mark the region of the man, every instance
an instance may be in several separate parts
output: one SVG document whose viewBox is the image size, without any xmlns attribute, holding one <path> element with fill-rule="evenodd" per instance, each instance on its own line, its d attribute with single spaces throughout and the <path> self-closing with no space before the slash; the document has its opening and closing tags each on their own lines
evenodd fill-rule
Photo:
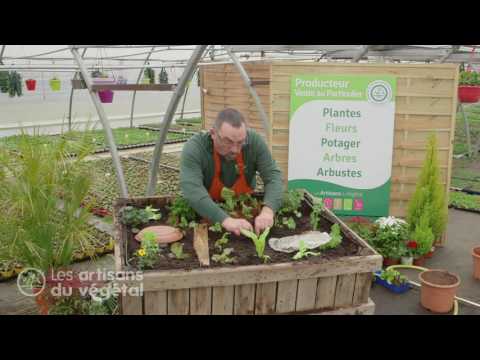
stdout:
<svg viewBox="0 0 480 360">
<path fill-rule="evenodd" d="M 242 228 L 253 232 L 252 226 L 247 220 L 230 217 L 215 201 L 221 201 L 221 191 L 224 186 L 233 189 L 237 196 L 244 193 L 251 193 L 255 187 L 255 177 L 257 169 L 264 183 L 264 205 L 260 213 L 254 220 L 254 230 L 258 234 L 268 227 L 273 226 L 275 212 L 281 207 L 283 196 L 283 185 L 281 172 L 273 158 L 263 138 L 252 129 L 248 129 L 245 121 L 241 113 L 234 109 L 225 109 L 219 113 L 212 129 L 208 132 L 202 132 L 195 135 L 185 144 L 182 152 L 180 168 L 180 187 L 184 197 L 197 213 L 215 223 L 220 223 L 225 230 L 239 235 Z"/>
</svg>

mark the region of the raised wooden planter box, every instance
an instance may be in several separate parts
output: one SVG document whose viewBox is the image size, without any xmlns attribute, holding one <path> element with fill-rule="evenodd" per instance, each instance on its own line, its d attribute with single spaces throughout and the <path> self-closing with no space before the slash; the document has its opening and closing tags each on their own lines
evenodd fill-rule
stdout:
<svg viewBox="0 0 480 360">
<path fill-rule="evenodd" d="M 350 233 L 361 249 L 358 256 L 341 257 L 334 260 L 323 259 L 315 264 L 306 261 L 248 266 L 241 266 L 218 268 L 205 268 L 190 270 L 155 270 L 143 272 L 143 296 L 121 296 L 122 313 L 126 315 L 144 315 L 163 314 L 173 315 L 216 314 L 236 315 L 245 314 L 373 314 L 374 304 L 369 298 L 373 271 L 381 270 L 382 258 L 362 239 L 345 225 L 340 219 L 327 209 L 323 215 L 327 220 L 339 224 L 343 232 Z M 163 207 L 169 199 L 164 197 L 119 199 L 115 205 L 114 214 L 116 230 L 115 258 L 117 271 L 129 270 L 125 258 L 128 233 L 127 227 L 118 221 L 118 212 L 123 206 L 132 205 L 142 207 L 149 205 L 156 207 Z M 122 281 L 128 285 L 139 286 L 137 281 Z"/>
</svg>

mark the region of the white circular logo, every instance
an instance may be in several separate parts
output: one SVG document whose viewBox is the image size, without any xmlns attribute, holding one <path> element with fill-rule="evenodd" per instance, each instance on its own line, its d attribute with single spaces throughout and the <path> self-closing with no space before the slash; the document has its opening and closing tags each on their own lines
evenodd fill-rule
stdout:
<svg viewBox="0 0 480 360">
<path fill-rule="evenodd" d="M 381 80 L 377 80 L 372 82 L 368 85 L 367 92 L 368 101 L 372 103 L 382 104 L 391 101 L 393 92 L 391 86 L 388 82 Z"/>
<path fill-rule="evenodd" d="M 46 284 L 46 280 L 44 275 L 42 271 L 34 268 L 26 268 L 17 276 L 17 286 L 19 291 L 25 296 L 32 297 L 37 295 L 44 291 Z"/>
</svg>

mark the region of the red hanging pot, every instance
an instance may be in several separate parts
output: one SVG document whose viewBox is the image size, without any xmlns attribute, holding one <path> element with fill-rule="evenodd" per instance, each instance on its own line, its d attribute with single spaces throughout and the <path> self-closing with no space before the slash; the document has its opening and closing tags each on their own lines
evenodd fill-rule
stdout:
<svg viewBox="0 0 480 360">
<path fill-rule="evenodd" d="M 458 87 L 458 97 L 461 103 L 475 103 L 479 101 L 480 99 L 480 86 L 472 86 L 462 85 Z"/>
<path fill-rule="evenodd" d="M 113 101 L 114 92 L 111 90 L 101 90 L 97 92 L 99 93 L 98 94 L 102 103 L 112 103 Z"/>
<path fill-rule="evenodd" d="M 34 91 L 36 88 L 36 80 L 32 79 L 28 79 L 24 82 L 26 83 L 27 90 L 32 91 Z"/>
</svg>

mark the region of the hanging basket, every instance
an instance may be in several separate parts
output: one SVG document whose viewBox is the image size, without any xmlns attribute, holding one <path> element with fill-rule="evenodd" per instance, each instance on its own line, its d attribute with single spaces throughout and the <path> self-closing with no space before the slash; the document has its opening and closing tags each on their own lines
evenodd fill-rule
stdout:
<svg viewBox="0 0 480 360">
<path fill-rule="evenodd" d="M 36 80 L 32 79 L 28 79 L 25 81 L 26 85 L 28 91 L 35 91 L 36 87 Z"/>
<path fill-rule="evenodd" d="M 98 93 L 100 100 L 103 103 L 112 103 L 113 101 L 114 92 L 111 90 L 99 90 Z"/>
<path fill-rule="evenodd" d="M 460 102 L 465 103 L 475 103 L 479 101 L 480 99 L 480 86 L 474 86 L 462 85 L 458 87 L 458 97 Z"/>
<path fill-rule="evenodd" d="M 56 78 L 52 78 L 49 82 L 51 90 L 54 91 L 60 91 L 61 89 L 61 80 Z"/>
</svg>

